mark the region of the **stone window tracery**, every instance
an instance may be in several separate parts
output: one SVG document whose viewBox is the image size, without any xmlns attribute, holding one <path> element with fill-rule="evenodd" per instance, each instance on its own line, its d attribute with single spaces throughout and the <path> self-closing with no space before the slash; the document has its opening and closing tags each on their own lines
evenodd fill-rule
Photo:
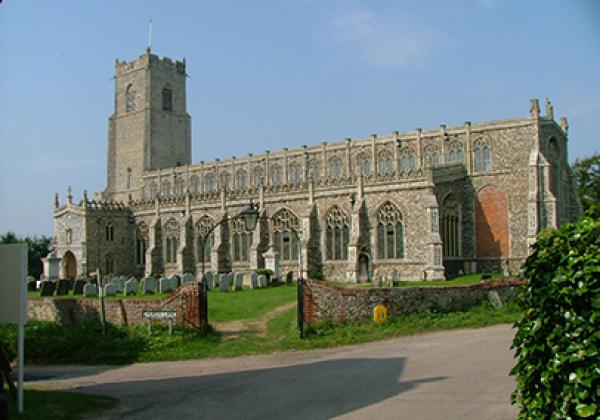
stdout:
<svg viewBox="0 0 600 420">
<path fill-rule="evenodd" d="M 164 180 L 161 185 L 161 195 L 166 198 L 170 197 L 171 193 L 171 184 L 168 180 Z"/>
<path fill-rule="evenodd" d="M 207 215 L 203 215 L 196 223 L 196 237 L 197 251 L 196 253 L 198 261 L 201 262 L 202 260 L 202 239 L 206 236 L 213 226 L 213 220 Z M 204 252 L 203 259 L 205 263 L 211 261 L 211 251 L 213 247 L 214 243 L 214 232 L 212 232 L 206 237 L 206 241 L 204 245 Z"/>
<path fill-rule="evenodd" d="M 484 139 L 480 139 L 475 142 L 473 151 L 474 157 L 474 168 L 475 172 L 487 172 L 492 170 L 491 149 L 488 142 Z"/>
<path fill-rule="evenodd" d="M 463 162 L 464 160 L 464 154 L 463 143 L 459 141 L 453 141 L 449 143 L 448 158 L 448 162 Z"/>
<path fill-rule="evenodd" d="M 147 245 L 149 238 L 148 229 L 147 225 L 143 222 L 142 222 L 137 225 L 136 233 L 136 249 L 135 247 L 136 263 L 138 265 L 145 265 L 146 261 L 146 255 Z"/>
<path fill-rule="evenodd" d="M 321 166 L 319 162 L 312 160 L 309 164 L 309 175 L 312 177 L 314 181 L 318 182 L 321 178 Z"/>
<path fill-rule="evenodd" d="M 330 177 L 333 179 L 340 179 L 343 175 L 343 170 L 341 161 L 338 157 L 334 157 L 332 158 L 331 158 L 329 163 L 330 169 Z"/>
<path fill-rule="evenodd" d="M 126 101 L 126 112 L 134 112 L 136 107 L 136 92 L 132 84 L 129 84 L 126 89 L 125 99 Z"/>
<path fill-rule="evenodd" d="M 294 162 L 290 166 L 290 183 L 295 185 L 300 184 L 302 176 L 301 175 L 301 168 L 299 164 Z"/>
<path fill-rule="evenodd" d="M 175 196 L 182 197 L 185 193 L 185 184 L 184 180 L 180 178 L 176 178 L 175 183 L 174 192 Z"/>
<path fill-rule="evenodd" d="M 393 159 L 392 154 L 388 151 L 381 151 L 378 156 L 378 173 L 382 175 L 390 175 L 393 171 Z"/>
<path fill-rule="evenodd" d="M 405 147 L 400 150 L 401 161 L 400 159 L 401 168 L 404 170 L 416 169 L 416 155 L 413 149 L 409 147 Z"/>
<path fill-rule="evenodd" d="M 211 174 L 206 174 L 204 178 L 205 190 L 207 193 L 211 193 L 214 192 L 215 188 L 214 181 L 214 176 Z"/>
<path fill-rule="evenodd" d="M 348 216 L 340 207 L 336 205 L 329 210 L 325 219 L 326 231 L 326 258 L 329 260 L 346 260 L 348 257 L 348 253 L 349 233 L 350 221 Z"/>
<path fill-rule="evenodd" d="M 146 199 L 149 200 L 153 200 L 156 198 L 157 192 L 157 188 L 156 183 L 152 181 L 148 184 L 147 184 L 145 192 L 146 194 Z"/>
<path fill-rule="evenodd" d="M 253 179 L 254 185 L 254 186 L 258 187 L 264 183 L 264 172 L 263 168 L 259 166 L 254 169 Z"/>
<path fill-rule="evenodd" d="M 427 145 L 424 149 L 424 160 L 425 166 L 434 167 L 438 167 L 439 165 L 439 156 L 440 156 L 438 147 L 434 145 Z"/>
<path fill-rule="evenodd" d="M 162 107 L 163 111 L 172 112 L 173 110 L 173 94 L 172 90 L 168 87 L 165 87 L 162 92 Z"/>
<path fill-rule="evenodd" d="M 380 209 L 377 214 L 377 242 L 378 258 L 383 259 L 400 259 L 404 258 L 404 227 L 402 214 L 397 206 L 387 201 Z"/>
<path fill-rule="evenodd" d="M 460 244 L 461 229 L 460 210 L 460 206 L 457 200 L 453 195 L 449 195 L 444 201 L 441 213 L 441 233 L 443 244 L 443 253 L 445 257 L 457 257 L 461 255 Z"/>
<path fill-rule="evenodd" d="M 282 184 L 282 170 L 280 165 L 276 164 L 275 164 L 270 167 L 271 176 L 271 183 L 274 185 L 278 185 Z"/>
<path fill-rule="evenodd" d="M 286 209 L 282 209 L 273 215 L 272 220 L 273 242 L 275 251 L 279 253 L 280 259 L 285 261 L 298 259 L 299 251 L 299 236 L 298 238 L 299 221 L 297 217 L 290 211 Z"/>
<path fill-rule="evenodd" d="M 356 159 L 356 163 L 358 167 L 358 173 L 364 176 L 370 176 L 372 173 L 371 162 L 371 158 L 369 154 L 367 153 L 361 153 L 357 155 Z"/>
<path fill-rule="evenodd" d="M 236 180 L 237 188 L 241 189 L 245 189 L 246 188 L 247 176 L 246 171 L 242 169 L 239 169 L 236 174 Z"/>
<path fill-rule="evenodd" d="M 105 228 L 105 237 L 106 241 L 110 242 L 114 241 L 114 236 L 115 238 L 114 231 L 114 225 L 112 222 L 108 222 Z"/>
<path fill-rule="evenodd" d="M 171 218 L 165 224 L 163 229 L 164 229 L 165 246 L 164 250 L 165 258 L 166 263 L 177 263 L 177 252 L 179 244 L 180 236 L 180 230 L 179 223 L 175 219 Z"/>
<path fill-rule="evenodd" d="M 105 256 L 105 274 L 114 274 L 116 271 L 116 267 L 115 256 L 111 253 L 107 253 Z"/>
<path fill-rule="evenodd" d="M 231 189 L 231 175 L 227 172 L 222 172 L 220 176 L 220 188 L 225 190 L 226 191 L 230 191 Z"/>
<path fill-rule="evenodd" d="M 68 244 L 72 244 L 73 238 L 73 232 L 71 228 L 67 228 L 65 232 L 65 243 Z"/>
<path fill-rule="evenodd" d="M 190 192 L 193 194 L 197 194 L 199 191 L 199 180 L 197 176 L 193 175 L 190 179 Z"/>
<path fill-rule="evenodd" d="M 231 220 L 231 254 L 233 261 L 248 261 L 249 249 L 252 239 L 252 232 L 247 230 L 244 219 L 239 217 Z"/>
</svg>

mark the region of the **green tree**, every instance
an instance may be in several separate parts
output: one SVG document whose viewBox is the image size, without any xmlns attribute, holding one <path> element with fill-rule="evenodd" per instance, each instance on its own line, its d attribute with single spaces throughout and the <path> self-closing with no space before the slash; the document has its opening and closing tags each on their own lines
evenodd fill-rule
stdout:
<svg viewBox="0 0 600 420">
<path fill-rule="evenodd" d="M 576 160 L 572 166 L 572 169 L 577 179 L 578 184 L 577 189 L 578 196 L 584 210 L 588 209 L 593 205 L 600 205 L 600 154 L 596 152 L 591 156 Z"/>
<path fill-rule="evenodd" d="M 19 237 L 14 233 L 9 231 L 0 236 L 0 244 L 8 244 L 24 242 L 27 244 L 28 252 L 28 273 L 34 277 L 39 278 L 42 272 L 43 267 L 42 264 L 42 258 L 47 256 L 51 242 L 51 238 L 44 236 L 35 236 L 31 237 L 27 236 L 23 238 Z"/>
</svg>

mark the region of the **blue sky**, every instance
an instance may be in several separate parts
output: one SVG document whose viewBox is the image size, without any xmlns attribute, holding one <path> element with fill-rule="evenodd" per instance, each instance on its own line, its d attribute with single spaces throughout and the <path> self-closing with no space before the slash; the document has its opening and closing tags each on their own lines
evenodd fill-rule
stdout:
<svg viewBox="0 0 600 420">
<path fill-rule="evenodd" d="M 133 60 L 147 47 L 148 20 L 153 19 L 153 53 L 177 59 L 186 58 L 188 66 L 188 111 L 192 117 L 193 161 L 208 160 L 365 135 L 450 125 L 527 115 L 530 98 L 551 98 L 557 118 L 566 114 L 570 123 L 570 161 L 600 150 L 597 131 L 600 113 L 600 2 L 592 0 L 554 1 L 465 0 L 461 1 L 321 1 L 317 0 L 192 2 L 188 1 L 59 1 L 4 0 L 0 5 L 0 231 L 11 230 L 21 234 L 53 234 L 52 209 L 55 190 L 64 198 L 69 184 L 78 200 L 83 190 L 100 191 L 106 186 L 107 119 L 113 108 L 113 75 L 115 58 Z"/>
</svg>

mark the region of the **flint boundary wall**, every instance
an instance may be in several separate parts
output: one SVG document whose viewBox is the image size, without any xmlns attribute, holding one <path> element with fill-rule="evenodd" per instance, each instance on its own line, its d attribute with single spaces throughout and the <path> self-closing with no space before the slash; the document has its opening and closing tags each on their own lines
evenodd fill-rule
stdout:
<svg viewBox="0 0 600 420">
<path fill-rule="evenodd" d="M 525 285 L 526 281 L 515 279 L 510 279 L 494 281 L 486 281 L 479 284 L 455 286 L 376 288 L 365 288 L 339 287 L 323 281 L 306 279 L 304 289 L 304 322 L 310 324 L 322 320 L 328 320 L 337 322 L 356 321 L 372 317 L 374 306 L 381 304 L 387 308 L 389 316 L 422 312 L 428 310 L 437 310 L 441 312 L 466 309 L 490 298 L 490 294 L 496 294 L 503 302 L 515 298 L 518 286 Z"/>
<path fill-rule="evenodd" d="M 105 299 L 105 313 L 107 322 L 118 325 L 141 325 L 147 323 L 146 319 L 142 317 L 143 311 L 176 311 L 175 324 L 187 327 L 198 326 L 200 308 L 199 295 L 200 291 L 197 285 L 180 286 L 170 295 L 161 299 Z M 98 298 L 68 298 L 28 297 L 28 319 L 32 319 L 55 322 L 63 325 L 98 320 L 100 316 L 100 304 Z"/>
</svg>

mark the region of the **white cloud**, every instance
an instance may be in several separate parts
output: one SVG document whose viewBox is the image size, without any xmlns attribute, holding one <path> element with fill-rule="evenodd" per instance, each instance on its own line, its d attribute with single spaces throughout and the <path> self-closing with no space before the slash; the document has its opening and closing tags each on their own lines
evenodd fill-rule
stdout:
<svg viewBox="0 0 600 420">
<path fill-rule="evenodd" d="M 430 54 L 434 46 L 434 39 L 433 32 L 424 22 L 417 22 L 410 17 L 397 14 L 388 14 L 378 13 L 363 7 L 359 8 L 355 7 L 338 14 L 331 21 L 331 26 L 334 38 L 337 42 L 353 49 L 367 62 L 375 66 L 386 68 L 404 68 L 420 63 Z"/>
</svg>

